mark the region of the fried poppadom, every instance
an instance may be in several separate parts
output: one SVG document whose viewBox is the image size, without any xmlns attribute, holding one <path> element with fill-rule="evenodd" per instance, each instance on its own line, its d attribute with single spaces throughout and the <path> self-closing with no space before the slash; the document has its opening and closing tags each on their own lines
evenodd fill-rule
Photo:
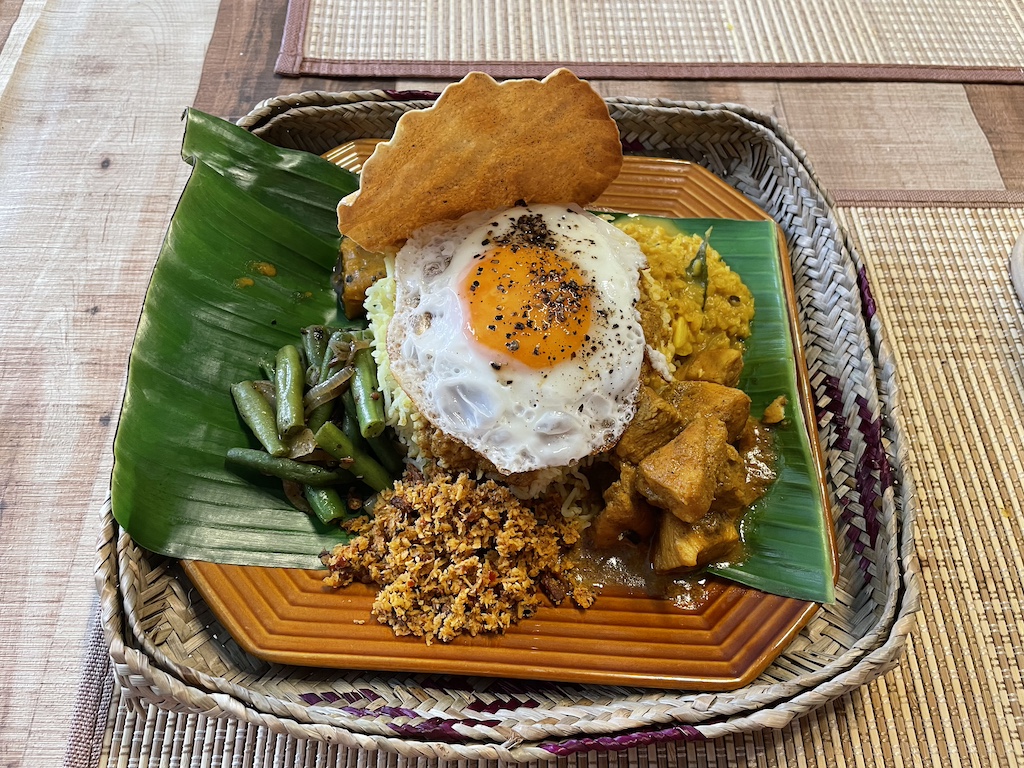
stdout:
<svg viewBox="0 0 1024 768">
<path fill-rule="evenodd" d="M 542 80 L 513 80 L 499 83 L 486 74 L 475 72 L 445 89 L 432 107 L 403 114 L 390 141 L 379 144 L 362 168 L 360 190 L 342 200 L 338 207 L 339 230 L 368 250 L 381 251 L 399 246 L 418 228 L 436 221 L 454 219 L 472 211 L 509 207 L 522 200 L 528 203 L 576 203 L 582 207 L 594 201 L 618 175 L 623 160 L 618 130 L 599 94 L 567 69 L 559 69 Z"/>
</svg>

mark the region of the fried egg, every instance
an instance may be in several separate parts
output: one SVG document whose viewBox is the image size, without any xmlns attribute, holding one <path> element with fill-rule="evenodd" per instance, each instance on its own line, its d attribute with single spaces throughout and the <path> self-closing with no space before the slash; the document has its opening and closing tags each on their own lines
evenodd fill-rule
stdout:
<svg viewBox="0 0 1024 768">
<path fill-rule="evenodd" d="M 471 213 L 457 220 L 430 224 L 415 232 L 395 257 L 395 311 L 388 329 L 387 351 L 392 374 L 423 416 L 438 428 L 484 456 L 504 475 L 567 466 L 613 445 L 634 415 L 645 345 L 636 304 L 639 298 L 638 275 L 646 260 L 635 241 L 605 221 L 573 205 L 521 205 L 507 210 Z"/>
</svg>

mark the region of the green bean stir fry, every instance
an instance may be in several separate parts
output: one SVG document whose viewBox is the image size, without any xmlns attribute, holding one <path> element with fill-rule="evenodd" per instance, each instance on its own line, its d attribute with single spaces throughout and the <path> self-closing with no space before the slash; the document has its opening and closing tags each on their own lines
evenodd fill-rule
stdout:
<svg viewBox="0 0 1024 768">
<path fill-rule="evenodd" d="M 231 386 L 231 394 L 241 417 L 263 449 L 231 448 L 226 456 L 228 466 L 239 471 L 253 471 L 282 479 L 285 495 L 295 507 L 328 523 L 342 521 L 363 510 L 366 497 L 390 487 L 403 470 L 404 460 L 386 427 L 384 408 L 367 331 L 335 329 L 315 324 L 301 329 L 301 343 L 282 346 L 272 360 L 262 360 L 259 365 L 266 379 L 241 381 Z"/>
</svg>

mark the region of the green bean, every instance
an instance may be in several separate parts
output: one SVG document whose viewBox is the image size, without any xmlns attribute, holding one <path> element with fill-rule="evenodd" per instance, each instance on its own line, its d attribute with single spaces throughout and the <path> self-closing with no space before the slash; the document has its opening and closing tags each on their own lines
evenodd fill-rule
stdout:
<svg viewBox="0 0 1024 768">
<path fill-rule="evenodd" d="M 304 494 L 315 515 L 324 523 L 328 523 L 349 516 L 349 511 L 346 503 L 334 489 L 307 485 L 304 489 Z"/>
<path fill-rule="evenodd" d="M 239 468 L 253 470 L 268 475 L 310 486 L 320 487 L 352 482 L 354 478 L 351 473 L 343 469 L 330 470 L 314 465 L 279 457 L 275 457 L 258 450 L 242 448 L 232 448 L 227 451 L 226 458 L 229 464 Z"/>
<path fill-rule="evenodd" d="M 375 363 L 370 348 L 364 348 L 357 351 L 354 358 L 355 372 L 352 382 L 352 389 L 356 405 L 361 434 L 366 438 L 377 437 L 384 431 L 385 419 L 382 396 L 379 390 Z"/>
<path fill-rule="evenodd" d="M 305 426 L 303 396 L 305 375 L 297 348 L 293 345 L 285 345 L 277 352 L 275 384 L 277 405 L 277 429 L 279 434 L 286 438 L 298 432 Z"/>
<path fill-rule="evenodd" d="M 404 467 L 404 461 L 392 440 L 384 434 L 377 437 L 367 438 L 367 442 L 381 465 L 393 476 L 397 477 L 402 474 Z"/>
<path fill-rule="evenodd" d="M 276 373 L 274 362 L 265 358 L 261 358 L 258 364 L 266 379 L 272 382 L 275 379 Z"/>
<path fill-rule="evenodd" d="M 398 476 L 403 472 L 404 462 L 391 439 L 384 434 L 371 438 L 363 438 L 358 425 L 354 396 L 350 388 L 342 397 L 344 408 L 344 417 L 341 424 L 342 430 L 352 441 L 357 450 L 362 450 L 362 446 L 368 446 L 385 469 L 393 476 Z"/>
<path fill-rule="evenodd" d="M 254 388 L 252 381 L 243 381 L 231 386 L 231 392 L 239 412 L 243 420 L 271 456 L 278 457 L 287 455 L 288 449 L 281 440 L 277 431 L 275 412 L 260 392 Z"/>
<path fill-rule="evenodd" d="M 317 445 L 342 463 L 342 466 L 350 471 L 374 490 L 379 491 L 392 487 L 393 478 L 376 460 L 365 453 L 356 449 L 351 440 L 332 422 L 327 422 L 316 433 Z"/>
<path fill-rule="evenodd" d="M 307 387 L 315 386 L 321 379 L 320 374 L 327 348 L 329 334 L 325 326 L 314 325 L 306 327 L 301 330 L 303 350 L 306 358 L 307 368 L 306 383 Z"/>
<path fill-rule="evenodd" d="M 335 373 L 345 366 L 347 360 L 340 360 L 336 358 L 335 348 L 344 344 L 350 344 L 352 340 L 351 334 L 345 331 L 333 331 L 330 336 L 322 363 L 320 375 L 321 382 L 326 379 L 333 373 Z"/>
<path fill-rule="evenodd" d="M 363 450 L 366 444 L 366 442 L 362 436 L 359 425 L 354 397 L 351 387 L 341 395 L 341 399 L 344 409 L 341 425 L 342 430 L 347 437 L 351 440 L 356 450 Z"/>
<path fill-rule="evenodd" d="M 324 403 L 313 410 L 307 417 L 307 424 L 311 431 L 315 432 L 333 416 L 335 405 L 335 401 L 332 400 Z"/>
</svg>

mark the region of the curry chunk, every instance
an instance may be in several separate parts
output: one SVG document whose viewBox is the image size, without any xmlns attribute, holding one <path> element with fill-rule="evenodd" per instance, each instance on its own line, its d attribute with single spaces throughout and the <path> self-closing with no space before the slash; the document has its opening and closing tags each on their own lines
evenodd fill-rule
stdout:
<svg viewBox="0 0 1024 768">
<path fill-rule="evenodd" d="M 710 509 L 732 516 L 739 516 L 764 493 L 764 487 L 748 477 L 748 469 L 741 455 L 734 446 L 727 446 L 725 459 L 719 471 L 716 494 Z"/>
<path fill-rule="evenodd" d="M 689 356 L 677 367 L 675 375 L 677 379 L 712 382 L 729 387 L 736 387 L 739 382 L 743 367 L 743 356 L 740 350 L 732 348 L 716 348 L 699 351 Z"/>
<path fill-rule="evenodd" d="M 687 523 L 670 514 L 664 514 L 652 554 L 653 567 L 657 574 L 696 568 L 728 558 L 739 541 L 738 527 L 734 521 L 725 516 L 710 514 L 697 525 Z"/>
<path fill-rule="evenodd" d="M 339 267 L 340 274 L 335 274 L 335 287 L 341 298 L 345 315 L 350 319 L 362 316 L 364 312 L 364 303 L 367 289 L 377 280 L 385 276 L 386 272 L 383 254 L 367 251 L 345 236 L 341 243 Z"/>
<path fill-rule="evenodd" d="M 640 463 L 637 479 L 637 488 L 651 503 L 668 511 L 684 522 L 695 523 L 708 512 L 715 497 L 720 471 L 728 456 L 728 433 L 724 424 L 717 419 L 695 420 L 674 439 L 647 457 Z"/>
<path fill-rule="evenodd" d="M 696 420 L 719 420 L 726 426 L 729 442 L 734 441 L 743 431 L 750 413 L 750 397 L 743 391 L 711 382 L 699 381 L 674 381 L 665 383 L 659 394 L 676 410 L 687 425 Z"/>
<path fill-rule="evenodd" d="M 642 386 L 638 402 L 637 413 L 624 432 L 615 448 L 616 455 L 627 462 L 638 464 L 647 456 L 668 442 L 681 432 L 686 425 L 678 411 L 648 386 Z"/>
<path fill-rule="evenodd" d="M 727 457 L 719 474 L 716 496 L 711 509 L 735 517 L 739 516 L 762 496 L 776 479 L 775 463 L 776 457 L 772 447 L 772 437 L 763 424 L 753 419 L 748 419 L 746 427 L 727 452 Z"/>
<path fill-rule="evenodd" d="M 591 527 L 593 543 L 600 548 L 613 547 L 624 539 L 634 539 L 638 541 L 648 541 L 657 529 L 660 512 L 650 505 L 636 489 L 635 481 L 637 470 L 633 465 L 623 463 L 618 479 L 612 483 L 603 495 L 605 506 Z"/>
<path fill-rule="evenodd" d="M 765 408 L 762 419 L 763 423 L 772 425 L 781 423 L 786 417 L 787 396 L 781 395 L 776 398 Z"/>
</svg>

